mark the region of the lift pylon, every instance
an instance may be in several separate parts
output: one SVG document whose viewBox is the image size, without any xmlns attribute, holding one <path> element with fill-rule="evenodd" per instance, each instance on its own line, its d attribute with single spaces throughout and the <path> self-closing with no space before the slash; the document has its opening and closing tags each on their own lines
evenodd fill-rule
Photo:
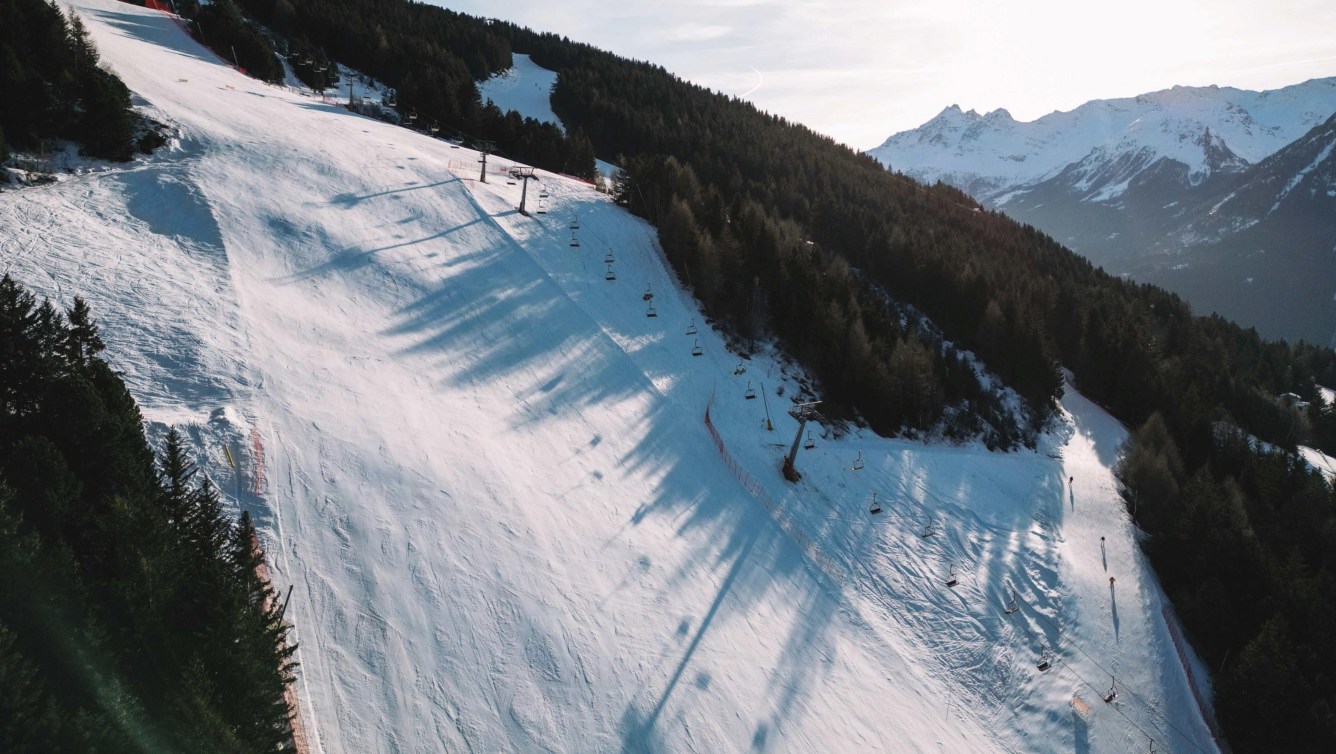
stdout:
<svg viewBox="0 0 1336 754">
<path fill-rule="evenodd" d="M 804 403 L 796 404 L 790 412 L 791 416 L 798 420 L 798 428 L 789 452 L 782 465 L 781 470 L 784 477 L 791 482 L 796 482 L 801 478 L 794 464 L 801 442 L 806 423 L 817 416 L 816 406 L 822 401 L 813 401 Z"/>
</svg>

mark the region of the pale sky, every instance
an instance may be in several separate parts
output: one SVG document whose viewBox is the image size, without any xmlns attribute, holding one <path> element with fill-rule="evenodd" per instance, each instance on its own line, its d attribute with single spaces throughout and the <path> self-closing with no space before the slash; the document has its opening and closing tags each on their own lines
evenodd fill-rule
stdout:
<svg viewBox="0 0 1336 754">
<path fill-rule="evenodd" d="M 687 80 L 749 100 L 762 109 L 802 123 L 862 150 L 876 146 L 894 132 L 916 127 L 952 103 L 983 113 L 1004 106 L 1016 119 L 1029 120 L 1094 99 L 1129 96 L 1182 84 L 1269 89 L 1336 74 L 1336 0 L 1127 0 L 1098 4 L 1084 0 L 719 0 L 427 0 L 464 13 L 505 19 L 542 31 L 552 31 L 624 56 L 651 61 Z"/>
</svg>

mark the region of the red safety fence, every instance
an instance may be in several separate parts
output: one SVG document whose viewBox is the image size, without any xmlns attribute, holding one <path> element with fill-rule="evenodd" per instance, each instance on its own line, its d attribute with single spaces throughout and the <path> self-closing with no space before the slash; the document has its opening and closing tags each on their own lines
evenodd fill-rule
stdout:
<svg viewBox="0 0 1336 754">
<path fill-rule="evenodd" d="M 822 553 L 811 539 L 769 495 L 759 483 L 731 455 L 711 420 L 710 411 L 713 400 L 713 396 L 704 414 L 704 422 L 720 454 L 726 465 L 751 496 L 767 510 L 778 525 L 799 547 L 807 558 L 827 576 L 838 585 L 842 585 L 845 577 L 845 571 L 837 562 Z"/>
<path fill-rule="evenodd" d="M 257 495 L 262 492 L 264 483 L 264 466 L 265 460 L 263 443 L 260 435 L 257 429 L 252 427 L 250 437 L 253 450 L 254 468 L 255 468 L 252 488 L 252 492 Z"/>
<path fill-rule="evenodd" d="M 300 702 L 298 698 L 293 684 L 288 684 L 284 690 L 284 696 L 289 712 L 289 732 L 292 742 L 297 754 L 307 754 L 311 751 L 301 712 Z M 265 582 L 272 584 L 272 578 L 265 559 L 265 555 L 257 539 L 253 535 L 251 544 L 253 552 L 259 556 L 259 561 L 255 569 L 257 576 Z M 267 611 L 271 608 L 275 593 L 263 604 L 263 609 Z"/>
<path fill-rule="evenodd" d="M 1227 754 L 1230 752 L 1218 723 L 1197 682 L 1193 667 L 1189 660 L 1179 624 L 1175 616 L 1170 612 L 1169 607 L 1165 605 L 1162 609 L 1162 614 L 1167 624 L 1173 645 L 1183 667 L 1195 702 L 1203 719 L 1211 733 L 1218 748 Z"/>
</svg>

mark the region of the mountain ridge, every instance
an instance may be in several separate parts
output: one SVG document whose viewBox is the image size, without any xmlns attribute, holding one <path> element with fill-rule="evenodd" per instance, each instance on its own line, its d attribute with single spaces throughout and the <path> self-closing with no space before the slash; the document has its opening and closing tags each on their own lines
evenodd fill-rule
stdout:
<svg viewBox="0 0 1336 754">
<path fill-rule="evenodd" d="M 1336 262 L 1327 255 L 1336 239 L 1327 218 L 1336 213 L 1336 182 L 1324 166 L 1331 156 L 1329 126 L 1336 111 L 1336 76 L 1258 92 L 1227 87 L 1177 87 L 1117 100 L 1094 100 L 1067 112 L 1056 112 L 1027 123 L 1014 122 L 1004 110 L 982 115 L 952 106 L 917 129 L 896 133 L 871 153 L 890 168 L 927 182 L 940 180 L 966 191 L 984 204 L 1033 225 L 1109 271 L 1164 286 L 1184 296 L 1198 313 L 1219 312 L 1270 337 L 1336 344 L 1336 306 L 1321 282 L 1336 274 Z M 1287 305 L 1277 310 L 1266 296 L 1283 296 Z M 1305 146 L 1327 138 L 1327 149 Z"/>
<path fill-rule="evenodd" d="M 1150 146 L 1163 156 L 1179 158 L 1192 153 L 1175 142 L 1193 142 L 1207 127 L 1240 158 L 1252 164 L 1278 150 L 1336 111 L 1336 77 L 1313 79 L 1276 90 L 1255 91 L 1226 87 L 1174 87 L 1132 97 L 1093 100 L 1068 111 L 1055 111 L 1032 121 L 1017 121 L 1001 107 L 984 115 L 952 105 L 917 128 L 896 133 L 868 153 L 898 171 L 929 183 L 941 179 L 968 191 L 982 200 L 1002 206 L 1006 203 L 970 187 L 972 183 L 1012 186 L 1038 181 L 1090 154 L 1097 146 L 1125 153 L 1129 146 Z M 1203 159 L 1181 160 L 1196 170 L 1206 167 Z M 1167 118 L 1162 116 L 1181 112 L 1187 117 Z"/>
</svg>

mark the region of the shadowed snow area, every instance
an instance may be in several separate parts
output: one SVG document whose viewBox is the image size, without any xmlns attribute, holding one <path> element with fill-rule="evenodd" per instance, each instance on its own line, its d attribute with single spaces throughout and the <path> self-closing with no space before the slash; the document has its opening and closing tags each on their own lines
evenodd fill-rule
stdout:
<svg viewBox="0 0 1336 754">
<path fill-rule="evenodd" d="M 167 15 L 110 0 L 75 0 L 105 60 L 180 138 L 149 160 L 0 196 L 0 269 L 62 303 L 86 296 L 156 438 L 170 422 L 186 429 L 203 470 L 258 519 L 280 590 L 290 584 L 301 666 L 298 690 L 317 752 L 573 752 L 1104 752 L 1215 751 L 1162 616 L 1163 597 L 1136 545 L 1109 471 L 1124 430 L 1072 391 L 1062 421 L 1034 452 L 1005 454 L 813 430 L 814 447 L 798 454 L 804 480 L 790 486 L 777 471 L 797 424 L 787 415 L 799 376 L 765 353 L 744 362 L 745 374 L 663 264 L 652 229 L 582 183 L 543 174 L 547 214 L 518 214 L 519 187 L 494 174 L 480 184 L 476 153 L 239 76 L 190 40 Z M 725 462 L 703 419 L 713 395 L 710 419 L 750 487 Z M 1053 669 L 1035 669 L 1043 644 L 1056 649 Z M 228 467 L 224 445 L 240 456 L 240 477 Z M 1121 696 L 1103 703 L 1112 672 Z M 867 513 L 874 491 L 885 510 Z M 744 398 L 749 381 L 764 399 Z"/>
</svg>

